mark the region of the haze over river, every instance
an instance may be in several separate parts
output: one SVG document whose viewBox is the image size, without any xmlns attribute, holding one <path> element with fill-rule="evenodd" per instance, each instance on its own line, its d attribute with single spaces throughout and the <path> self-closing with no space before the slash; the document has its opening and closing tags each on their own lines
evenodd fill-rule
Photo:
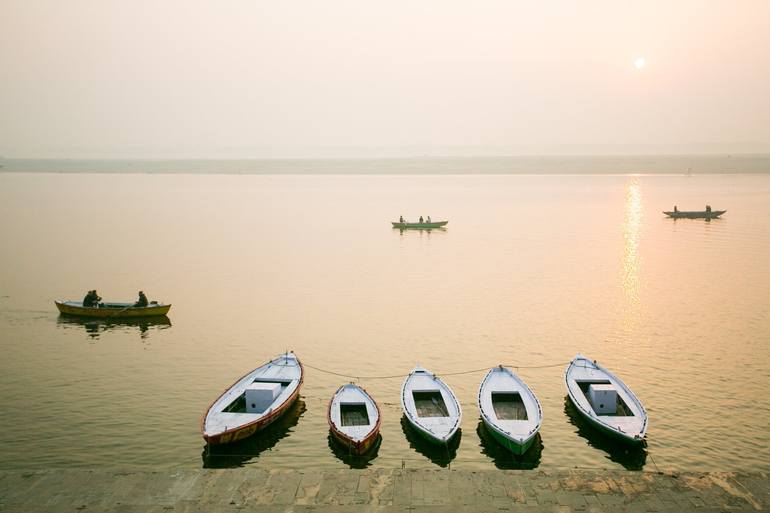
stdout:
<svg viewBox="0 0 770 513">
<path fill-rule="evenodd" d="M 99 174 L 1 173 L 0 178 L 0 412 L 0 468 L 161 468 L 250 465 L 273 468 L 344 468 L 352 462 L 329 445 L 326 406 L 336 387 L 351 380 L 318 369 L 356 376 L 383 409 L 382 442 L 374 458 L 352 464 L 412 468 L 451 464 L 452 468 L 671 468 L 685 470 L 770 470 L 770 175 L 331 175 Z M 307 365 L 300 402 L 281 423 L 255 439 L 207 455 L 198 422 L 211 401 L 239 377 L 289 348 Z M 647 448 L 628 451 L 585 427 L 567 404 L 563 375 L 567 363 L 580 352 L 619 375 L 636 393 L 650 414 Z M 455 374 L 501 364 L 517 367 L 543 406 L 542 443 L 522 460 L 506 456 L 480 429 L 476 395 L 483 371 Z M 440 375 L 454 389 L 464 410 L 459 448 L 444 454 L 424 446 L 403 430 L 399 394 L 403 378 L 370 379 L 366 376 L 404 376 L 417 362 Z M 94 287 L 105 300 L 134 300 L 140 288 L 153 300 L 173 303 L 168 321 L 103 324 L 59 318 L 53 299 L 79 299 Z M 446 230 L 400 232 L 389 225 L 401 215 L 413 221 L 421 215 L 450 220 Z M 717 221 L 667 219 L 661 210 L 702 210 L 706 204 L 728 212 Z"/>
</svg>

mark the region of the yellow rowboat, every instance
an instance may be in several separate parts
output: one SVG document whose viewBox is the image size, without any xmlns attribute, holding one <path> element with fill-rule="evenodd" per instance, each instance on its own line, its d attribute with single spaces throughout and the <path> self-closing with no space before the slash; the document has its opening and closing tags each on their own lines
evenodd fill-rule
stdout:
<svg viewBox="0 0 770 513">
<path fill-rule="evenodd" d="M 55 301 L 56 306 L 61 314 L 84 317 L 103 318 L 128 318 L 158 316 L 165 316 L 171 308 L 171 304 L 166 304 L 151 302 L 147 307 L 138 307 L 131 303 L 121 303 L 107 302 L 103 303 L 98 307 L 84 307 L 81 301 Z"/>
</svg>

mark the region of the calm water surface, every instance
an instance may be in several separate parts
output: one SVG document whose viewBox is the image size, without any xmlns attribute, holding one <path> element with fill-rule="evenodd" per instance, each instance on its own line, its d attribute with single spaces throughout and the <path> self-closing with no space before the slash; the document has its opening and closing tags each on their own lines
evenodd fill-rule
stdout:
<svg viewBox="0 0 770 513">
<path fill-rule="evenodd" d="M 433 467 L 451 462 L 452 468 L 607 468 L 746 469 L 770 471 L 770 175 L 651 176 L 336 176 L 92 174 L 10 174 L 0 174 L 0 416 L 0 468 L 86 467 L 159 468 L 250 465 L 269 468 Z M 295 351 L 308 366 L 301 400 L 283 421 L 259 438 L 206 455 L 199 429 L 200 418 L 210 402 L 235 379 L 287 348 Z M 650 419 L 647 449 L 627 451 L 585 428 L 568 405 L 562 378 L 566 363 L 580 351 L 618 373 L 645 403 Z M 539 397 L 544 411 L 541 445 L 521 460 L 502 453 L 480 427 L 474 396 L 484 372 L 453 374 L 500 364 L 514 365 Z M 464 410 L 460 446 L 439 453 L 417 442 L 404 427 L 398 398 L 402 379 L 365 379 L 369 376 L 404 375 L 418 362 L 441 375 L 456 392 Z M 383 409 L 382 443 L 374 459 L 352 461 L 330 444 L 324 411 L 333 391 L 348 379 L 315 369 L 357 376 Z M 168 320 L 122 324 L 84 323 L 58 317 L 53 299 L 79 299 L 93 287 L 107 300 L 130 300 L 142 288 L 153 299 L 174 303 Z M 400 215 L 413 219 L 422 214 L 451 220 L 446 230 L 398 232 L 388 224 Z M 662 209 L 701 209 L 705 203 L 729 212 L 719 221 L 665 219 Z"/>
</svg>

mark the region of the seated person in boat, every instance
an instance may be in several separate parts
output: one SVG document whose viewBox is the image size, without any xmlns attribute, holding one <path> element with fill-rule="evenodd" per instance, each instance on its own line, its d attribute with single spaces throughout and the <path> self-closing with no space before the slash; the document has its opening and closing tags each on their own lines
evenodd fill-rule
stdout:
<svg viewBox="0 0 770 513">
<path fill-rule="evenodd" d="M 427 223 L 431 223 L 431 218 L 428 214 L 427 219 Z"/>
<path fill-rule="evenodd" d="M 423 223 L 424 221 L 423 216 L 420 216 L 419 221 L 419 223 Z"/>
<path fill-rule="evenodd" d="M 137 302 L 132 306 L 139 307 L 147 307 L 149 302 L 146 296 L 143 291 L 139 291 L 138 295 L 139 295 Z"/>
<path fill-rule="evenodd" d="M 102 298 L 98 296 L 96 290 L 89 290 L 83 300 L 83 307 L 97 307 L 99 304 L 99 302 Z"/>
<path fill-rule="evenodd" d="M 706 212 L 710 213 L 712 210 L 710 205 L 706 205 Z"/>
<path fill-rule="evenodd" d="M 404 220 L 403 216 L 400 216 L 399 222 L 402 224 L 404 224 Z"/>
<path fill-rule="evenodd" d="M 674 206 L 674 210 L 672 211 L 677 212 L 678 212 L 678 209 L 676 205 Z"/>
</svg>

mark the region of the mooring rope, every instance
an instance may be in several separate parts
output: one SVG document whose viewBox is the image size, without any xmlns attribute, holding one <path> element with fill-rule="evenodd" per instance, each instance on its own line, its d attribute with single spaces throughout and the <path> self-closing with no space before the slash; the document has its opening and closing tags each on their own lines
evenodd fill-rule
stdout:
<svg viewBox="0 0 770 513">
<path fill-rule="evenodd" d="M 325 373 L 354 380 L 366 380 L 389 379 L 403 378 L 407 377 L 410 373 L 393 375 L 369 376 L 355 375 L 347 374 L 329 370 L 314 366 L 303 362 L 303 366 Z M 508 367 L 516 369 L 538 369 L 567 366 L 570 362 L 562 362 L 553 364 L 532 366 L 514 365 L 502 365 Z M 476 373 L 489 370 L 499 366 L 495 365 L 481 368 L 464 371 L 451 372 L 447 373 L 435 373 L 436 376 L 452 376 Z"/>
</svg>

